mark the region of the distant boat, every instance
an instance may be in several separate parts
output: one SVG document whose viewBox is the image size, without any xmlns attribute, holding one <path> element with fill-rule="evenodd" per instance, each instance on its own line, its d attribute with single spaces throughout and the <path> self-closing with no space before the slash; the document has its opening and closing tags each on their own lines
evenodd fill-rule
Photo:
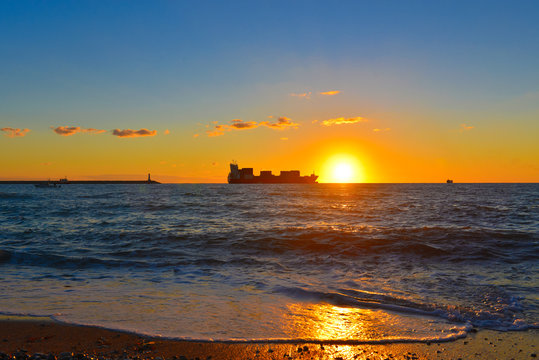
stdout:
<svg viewBox="0 0 539 360">
<path fill-rule="evenodd" d="M 295 183 L 311 184 L 316 183 L 318 176 L 313 173 L 309 176 L 301 176 L 299 170 L 281 171 L 279 175 L 274 175 L 269 171 L 261 171 L 259 176 L 253 175 L 253 168 L 244 168 L 240 169 L 237 164 L 234 162 L 230 164 L 230 172 L 228 176 L 228 184 L 272 184 Z"/>
<path fill-rule="evenodd" d="M 448 180 L 447 178 L 446 183 L 449 183 L 447 184 L 453 183 L 453 180 L 449 179 Z"/>
</svg>

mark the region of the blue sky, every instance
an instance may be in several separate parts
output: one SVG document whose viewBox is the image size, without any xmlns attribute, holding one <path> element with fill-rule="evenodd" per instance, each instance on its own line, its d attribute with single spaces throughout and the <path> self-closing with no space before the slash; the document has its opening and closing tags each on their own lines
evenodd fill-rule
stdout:
<svg viewBox="0 0 539 360">
<path fill-rule="evenodd" d="M 337 108 L 350 112 L 358 105 L 362 114 L 376 115 L 406 111 L 409 118 L 414 114 L 443 113 L 453 116 L 473 115 L 477 123 L 508 121 L 506 117 L 496 118 L 501 113 L 513 113 L 519 108 L 526 112 L 511 120 L 536 130 L 532 122 L 538 111 L 533 104 L 539 91 L 539 1 L 232 1 L 1 1 L 0 6 L 0 121 L 2 126 L 31 128 L 32 132 L 49 130 L 50 126 L 71 125 L 91 127 L 168 129 L 192 133 L 204 131 L 200 124 L 233 119 L 260 119 L 268 115 L 292 114 L 304 121 L 337 113 Z M 318 92 L 339 88 L 343 95 L 336 103 L 300 104 L 286 97 L 289 93 Z M 439 116 L 430 119 L 442 127 L 447 119 Z M 518 105 L 505 105 L 493 112 L 495 107 L 504 102 Z"/>
</svg>

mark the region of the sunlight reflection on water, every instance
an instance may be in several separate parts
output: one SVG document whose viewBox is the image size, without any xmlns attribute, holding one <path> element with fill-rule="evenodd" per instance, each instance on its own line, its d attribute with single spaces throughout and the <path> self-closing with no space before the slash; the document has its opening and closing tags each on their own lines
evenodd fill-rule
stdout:
<svg viewBox="0 0 539 360">
<path fill-rule="evenodd" d="M 328 304 L 312 304 L 293 303 L 288 305 L 290 317 L 284 319 L 287 326 L 286 332 L 291 338 L 306 339 L 356 341 L 360 342 L 383 341 L 390 341 L 398 339 L 413 339 L 417 340 L 428 339 L 432 332 L 445 333 L 444 337 L 453 337 L 458 334 L 464 334 L 466 326 L 456 326 L 439 319 L 423 316 L 418 317 L 394 313 L 390 311 L 375 310 L 362 308 L 345 307 Z"/>
</svg>

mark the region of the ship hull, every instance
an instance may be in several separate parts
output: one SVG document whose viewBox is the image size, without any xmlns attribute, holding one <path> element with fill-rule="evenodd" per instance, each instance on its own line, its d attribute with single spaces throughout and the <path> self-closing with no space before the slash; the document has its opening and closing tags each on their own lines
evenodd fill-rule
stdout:
<svg viewBox="0 0 539 360">
<path fill-rule="evenodd" d="M 281 179 L 277 178 L 273 179 L 261 179 L 257 177 L 250 179 L 228 179 L 228 184 L 313 184 L 317 183 L 317 176 L 313 177 L 303 177 L 295 179 Z"/>
</svg>

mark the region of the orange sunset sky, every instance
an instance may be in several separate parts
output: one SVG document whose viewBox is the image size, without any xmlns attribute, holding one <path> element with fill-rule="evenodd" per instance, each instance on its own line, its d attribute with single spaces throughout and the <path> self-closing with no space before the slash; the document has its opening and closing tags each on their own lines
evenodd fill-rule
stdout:
<svg viewBox="0 0 539 360">
<path fill-rule="evenodd" d="M 160 182 L 226 182 L 230 160 L 256 170 L 300 170 L 304 176 L 314 171 L 322 182 L 445 182 L 449 177 L 457 182 L 539 182 L 539 27 L 534 16 L 539 7 L 532 2 L 450 2 L 442 4 L 427 2 L 298 2 L 253 2 L 189 4 L 182 2 L 80 2 L 3 2 L 0 6 L 1 79 L 0 84 L 0 180 L 19 179 L 145 179 L 149 171 Z"/>
</svg>

